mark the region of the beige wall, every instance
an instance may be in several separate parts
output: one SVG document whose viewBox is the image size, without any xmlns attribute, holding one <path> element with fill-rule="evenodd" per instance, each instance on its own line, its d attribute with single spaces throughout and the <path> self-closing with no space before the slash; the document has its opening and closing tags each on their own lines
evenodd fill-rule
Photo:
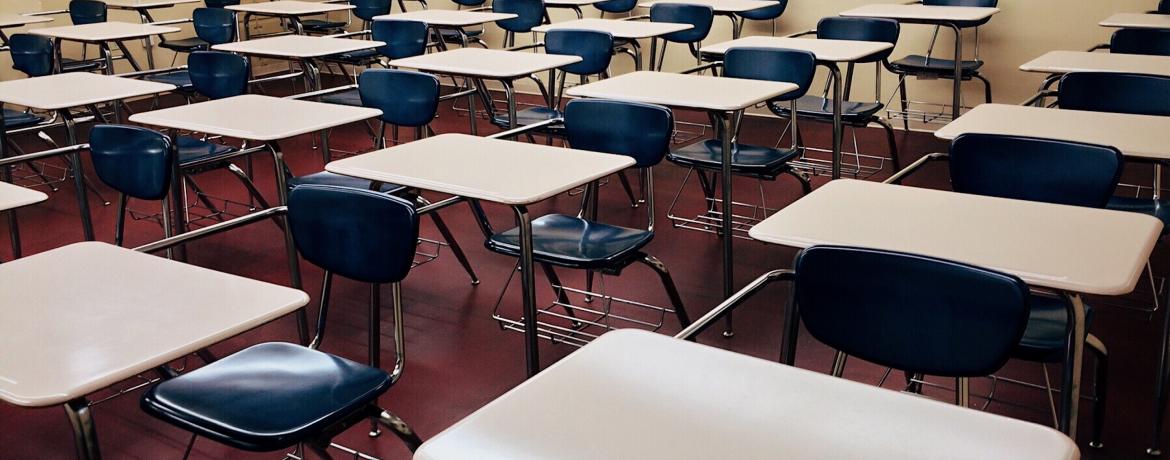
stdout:
<svg viewBox="0 0 1170 460">
<path fill-rule="evenodd" d="M 1024 100 L 1035 91 L 1042 76 L 1016 71 L 1019 65 L 1049 50 L 1060 49 L 1083 49 L 1107 41 L 1111 30 L 1096 26 L 1097 22 L 1113 12 L 1141 12 L 1153 7 L 1155 0 L 1000 0 L 1001 12 L 981 32 L 981 55 L 988 63 L 984 72 L 993 82 L 996 102 L 1015 103 Z M 853 7 L 882 0 L 790 0 L 789 8 L 779 22 L 778 34 L 786 34 L 813 28 L 819 19 Z M 929 26 L 906 25 L 895 56 L 926 50 L 932 30 Z M 910 91 L 913 98 L 940 102 L 949 101 L 950 83 L 946 80 L 910 82 Z M 26 12 L 65 8 L 68 0 L 0 0 L 0 12 Z M 678 70 L 692 66 L 694 61 L 682 45 L 673 45 L 666 59 L 666 70 Z M 872 93 L 872 69 L 859 69 L 854 99 L 868 98 Z M 188 5 L 170 9 L 156 10 L 156 20 L 188 17 L 193 6 Z M 713 43 L 730 39 L 730 28 L 727 20 L 719 18 L 708 42 Z M 745 29 L 745 35 L 769 34 L 771 25 L 764 22 L 750 22 Z M 0 56 L 0 79 L 16 78 L 6 54 Z M 977 103 L 982 96 L 980 84 L 967 84 L 965 94 L 968 101 Z M 951 37 L 944 30 L 937 51 L 947 56 L 950 52 Z M 111 11 L 111 19 L 137 22 L 136 14 L 124 11 Z M 625 56 L 615 58 L 614 73 L 629 71 L 632 67 Z M 896 80 L 886 73 L 883 83 L 884 99 L 890 96 Z M 496 28 L 489 26 L 488 42 L 494 47 L 499 47 L 501 36 Z M 554 21 L 570 20 L 574 16 L 569 10 L 553 10 Z M 168 50 L 158 50 L 156 57 L 160 64 L 170 64 L 172 56 Z M 453 4 L 440 0 L 432 0 L 432 8 L 452 8 Z M 598 10 L 586 8 L 586 16 L 596 17 Z M 176 36 L 191 35 L 188 26 Z M 55 24 L 67 24 L 67 18 L 59 17 Z M 529 37 L 520 37 L 517 43 L 528 43 Z M 129 69 L 121 62 L 119 72 Z"/>
</svg>

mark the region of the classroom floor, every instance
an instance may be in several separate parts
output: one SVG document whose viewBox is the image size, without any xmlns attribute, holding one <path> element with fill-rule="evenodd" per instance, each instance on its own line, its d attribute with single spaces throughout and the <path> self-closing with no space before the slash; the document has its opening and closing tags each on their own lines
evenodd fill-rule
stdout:
<svg viewBox="0 0 1170 460">
<path fill-rule="evenodd" d="M 407 361 L 404 377 L 380 402 L 405 419 L 426 439 L 518 384 L 525 378 L 521 334 L 501 330 L 490 314 L 515 260 L 485 251 L 482 237 L 465 205 L 441 211 L 469 256 L 483 283 L 474 287 L 448 251 L 435 261 L 416 268 L 404 283 Z M 1100 306 L 1092 330 L 1108 345 L 1111 355 L 1109 402 L 1104 450 L 1086 447 L 1092 406 L 1082 403 L 1080 442 L 1086 459 L 1140 459 L 1147 443 L 1161 314 L 1150 315 L 1119 307 Z M 647 250 L 669 266 L 692 318 L 696 318 L 721 301 L 718 244 L 712 235 L 670 227 L 665 212 L 686 171 L 665 163 L 656 169 L 657 237 Z M 152 419 L 138 409 L 139 390 L 95 407 L 100 442 L 106 458 L 180 458 L 188 438 L 182 431 Z M 275 225 L 264 223 L 190 244 L 190 263 L 279 284 L 288 284 L 280 234 Z M 74 459 L 69 423 L 60 408 L 26 409 L 0 403 L 0 459 Z M 713 330 L 700 338 L 700 342 L 771 360 L 776 359 L 787 287 L 776 285 L 741 308 L 736 316 L 736 336 L 727 340 Z M 82 240 L 72 187 L 64 187 L 48 201 L 20 212 L 26 255 Z M 366 358 L 366 306 L 369 290 L 356 282 L 343 280 L 335 283 L 329 329 L 322 349 L 360 362 Z M 999 382 L 989 411 L 1042 423 L 1052 423 L 1046 393 Z M 741 240 L 736 242 L 736 285 L 741 286 L 768 270 L 788 267 L 795 250 Z M 634 265 L 619 278 L 605 277 L 608 292 L 662 304 L 666 299 L 653 272 Z M 211 348 L 220 356 L 261 341 L 295 341 L 294 322 L 286 317 Z M 601 216 L 608 222 L 644 227 L 644 209 L 632 209 L 616 181 L 602 188 Z M 389 433 L 373 442 L 362 428 L 354 428 L 336 441 L 386 459 L 408 458 L 408 452 Z M 283 142 L 287 160 L 298 175 L 321 170 L 321 155 L 311 150 L 309 136 Z M 898 133 L 903 165 L 927 152 L 944 150 L 946 145 L 927 133 Z M 828 372 L 832 351 L 803 335 L 798 351 L 797 366 Z M 743 142 L 775 144 L 782 126 L 777 120 L 748 118 L 742 132 Z M 221 171 L 197 176 L 198 184 L 213 195 L 244 198 L 240 185 Z M 193 458 L 280 458 L 276 455 L 238 452 L 202 439 L 195 446 Z M 801 190 L 792 178 L 764 184 L 769 205 L 782 205 L 798 198 Z M 130 221 L 125 245 L 133 246 L 162 238 L 161 228 L 149 220 Z M 370 147 L 363 128 L 353 124 L 333 132 L 334 147 L 350 150 Z M 467 119 L 447 104 L 433 126 L 438 133 L 467 132 Z M 94 207 L 98 239 L 112 243 L 115 207 Z M 854 360 L 847 368 L 847 378 L 873 384 L 883 375 L 883 369 Z M 1002 374 L 1043 384 L 1041 365 L 1014 361 Z M 532 209 L 535 216 L 552 211 L 575 212 L 579 197 L 561 195 Z M 946 188 L 944 166 L 929 166 L 907 184 Z M 256 156 L 259 188 L 271 197 L 273 187 L 270 160 Z M 321 271 L 302 261 L 307 293 L 312 294 L 315 315 Z M 570 345 L 541 343 L 542 360 L 547 366 L 574 350 Z M 811 144 L 827 145 L 829 126 L 805 123 L 801 125 Z M 860 138 L 861 144 L 884 154 L 884 135 L 869 129 Z M 498 228 L 511 220 L 508 209 L 489 205 L 488 212 Z M 384 355 L 394 352 L 389 314 L 382 324 Z M 756 184 L 742 179 L 737 185 L 738 199 L 759 195 Z M 682 196 L 692 208 L 701 195 L 694 180 Z M 515 286 L 506 294 L 505 307 L 518 311 L 519 292 Z M 552 292 L 538 276 L 540 303 L 552 300 Z M 581 286 L 582 274 L 560 271 L 567 284 Z M 667 317 L 661 332 L 671 334 L 680 329 L 673 317 Z M 928 389 L 926 394 L 944 400 L 952 398 L 947 390 Z M 156 209 L 153 203 L 132 202 L 131 207 L 149 213 Z M 896 373 L 885 382 L 887 388 L 898 389 L 903 377 Z M 980 395 L 991 389 L 990 380 L 973 384 Z M 705 420 L 701 423 L 735 423 L 733 407 L 725 420 Z M 435 237 L 434 227 L 424 219 L 422 234 Z M 1059 380 L 1058 365 L 1048 368 L 1053 381 Z M 680 119 L 703 120 L 700 114 L 680 114 Z M 61 289 L 68 289 L 71 280 L 61 279 Z M 108 200 L 117 197 L 99 185 Z M 0 238 L 7 239 L 7 226 L 2 226 Z M 6 243 L 0 257 L 10 258 Z M 1163 264 L 1155 263 L 1155 270 L 1164 274 Z M 158 308 L 167 308 L 165 299 L 159 299 Z M 1093 369 L 1089 358 L 1086 375 Z"/>
</svg>

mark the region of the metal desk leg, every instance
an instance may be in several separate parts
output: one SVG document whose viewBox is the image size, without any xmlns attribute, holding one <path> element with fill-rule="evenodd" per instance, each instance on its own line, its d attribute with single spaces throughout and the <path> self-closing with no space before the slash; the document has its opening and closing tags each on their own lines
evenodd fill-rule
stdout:
<svg viewBox="0 0 1170 460">
<path fill-rule="evenodd" d="M 147 57 L 147 64 L 149 69 L 155 69 L 154 50 L 155 47 L 153 41 L 153 37 L 149 35 L 143 38 L 144 47 Z M 146 24 L 155 22 L 147 9 L 143 9 L 138 10 L 141 23 Z"/>
<path fill-rule="evenodd" d="M 1060 430 L 1075 440 L 1079 409 L 1083 354 L 1085 339 L 1085 308 L 1083 300 L 1079 294 L 1068 294 L 1072 307 L 1072 317 L 1073 321 L 1068 338 L 1069 348 L 1066 352 L 1066 361 L 1063 367 L 1063 377 L 1061 397 Z"/>
<path fill-rule="evenodd" d="M 1160 359 L 1156 379 L 1153 406 L 1153 422 L 1150 445 L 1146 450 L 1147 454 L 1156 456 L 1161 454 L 1161 432 L 1163 427 L 1168 395 L 1170 391 L 1170 312 L 1166 312 L 1164 316 L 1161 344 Z"/>
<path fill-rule="evenodd" d="M 962 78 L 962 63 L 963 43 L 961 30 L 956 24 L 947 24 L 953 29 L 955 33 L 954 68 L 952 121 L 956 119 L 960 116 Z"/>
<path fill-rule="evenodd" d="M 21 257 L 21 247 L 18 221 L 15 208 L 8 211 L 8 218 L 10 230 L 10 235 L 14 261 Z M 6 125 L 2 116 L 0 116 L 0 158 L 5 158 L 8 156 L 7 149 L 8 138 L 6 132 Z M 2 178 L 5 182 L 12 182 L 11 168 L 7 167 L 3 167 Z M 0 111 L 3 111 L 3 103 L 0 103 Z M 4 38 L 2 33 L 0 33 L 0 39 Z"/>
<path fill-rule="evenodd" d="M 80 152 L 75 151 L 69 155 L 73 173 L 85 240 L 94 242 L 95 238 L 85 182 L 84 170 Z M 67 108 L 57 111 L 65 126 L 67 146 L 78 145 L 75 121 L 71 117 Z"/>
<path fill-rule="evenodd" d="M 509 126 L 509 130 L 517 128 L 517 105 L 513 81 L 501 80 L 502 85 L 506 94 Z"/>
<path fill-rule="evenodd" d="M 531 218 L 526 206 L 513 206 L 516 213 L 519 226 L 520 240 L 520 252 L 521 280 L 523 292 L 523 302 L 525 337 L 525 349 L 527 376 L 531 377 L 536 375 L 540 370 L 539 350 L 538 345 L 537 314 L 534 271 L 533 240 Z"/>
<path fill-rule="evenodd" d="M 91 410 L 88 401 L 83 398 L 68 401 L 64 406 L 66 413 L 70 420 L 73 431 L 74 439 L 79 460 L 101 460 L 101 454 Z"/>
<path fill-rule="evenodd" d="M 287 213 L 279 218 L 283 223 L 282 228 L 284 236 L 291 288 L 301 289 L 303 285 L 299 264 L 299 259 L 288 222 Z M 277 190 L 278 206 L 287 206 L 288 192 L 286 169 L 283 159 L 283 154 L 279 145 L 275 140 L 266 144 L 273 155 Z M 301 344 L 308 344 L 310 340 L 308 325 L 308 318 L 306 310 L 304 306 L 295 312 L 299 339 Z"/>
<path fill-rule="evenodd" d="M 840 69 L 835 62 L 828 66 L 830 70 L 833 83 L 834 100 L 833 107 L 833 128 L 832 151 L 832 179 L 840 179 L 842 171 L 842 149 L 843 127 L 842 111 L 843 99 L 843 92 Z M 794 112 L 793 117 L 798 116 Z"/>
<path fill-rule="evenodd" d="M 657 71 L 656 65 L 657 45 L 657 37 L 650 37 L 650 50 L 649 71 Z"/>
<path fill-rule="evenodd" d="M 722 277 L 723 299 L 730 298 L 733 292 L 733 225 L 732 216 L 733 212 L 732 187 L 732 140 L 735 132 L 734 127 L 735 113 L 721 112 L 715 115 L 721 123 L 722 159 L 721 177 L 722 183 L 722 231 L 720 235 L 722 247 L 723 279 Z M 732 316 L 730 312 L 726 317 L 726 328 L 723 333 L 724 337 L 730 337 L 734 335 L 732 327 Z"/>
</svg>

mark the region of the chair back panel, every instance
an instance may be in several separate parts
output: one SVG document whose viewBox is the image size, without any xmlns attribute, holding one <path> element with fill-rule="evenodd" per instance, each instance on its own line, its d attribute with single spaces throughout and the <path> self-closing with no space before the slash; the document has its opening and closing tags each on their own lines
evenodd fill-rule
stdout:
<svg viewBox="0 0 1170 460">
<path fill-rule="evenodd" d="M 612 60 L 614 40 L 612 35 L 608 33 L 590 30 L 570 29 L 556 29 L 548 32 L 545 36 L 545 49 L 548 54 L 569 55 L 578 56 L 582 58 L 581 62 L 559 67 L 562 71 L 576 75 L 594 75 L 606 72 Z"/>
<path fill-rule="evenodd" d="M 365 21 L 373 21 L 375 16 L 385 15 L 390 13 L 392 5 L 392 0 L 350 0 L 350 3 L 356 7 L 350 11 L 354 16 Z"/>
<path fill-rule="evenodd" d="M 592 5 L 602 12 L 615 13 L 626 13 L 632 11 L 636 6 L 639 0 L 608 0 L 596 3 Z"/>
<path fill-rule="evenodd" d="M 998 0 L 923 0 L 922 4 L 929 6 L 951 6 L 974 7 L 997 7 Z"/>
<path fill-rule="evenodd" d="M 90 133 L 89 141 L 92 163 L 100 180 L 112 188 L 131 197 L 144 200 L 160 200 L 168 195 L 173 167 L 174 149 L 170 140 L 166 135 L 143 127 L 107 124 L 94 126 Z"/>
<path fill-rule="evenodd" d="M 1061 80 L 1058 90 L 1058 105 L 1065 109 L 1161 116 L 1170 116 L 1170 77 L 1136 74 L 1097 72 L 1068 73 Z"/>
<path fill-rule="evenodd" d="M 386 45 L 377 49 L 380 54 L 390 59 L 399 59 L 421 55 L 425 53 L 426 49 L 429 27 L 425 22 L 405 20 L 378 20 L 373 22 L 371 32 L 373 40 L 386 43 Z"/>
<path fill-rule="evenodd" d="M 236 17 L 233 11 L 220 8 L 198 8 L 193 13 L 193 24 L 196 36 L 212 45 L 225 44 L 236 40 Z"/>
<path fill-rule="evenodd" d="M 900 34 L 900 25 L 896 20 L 880 18 L 838 17 L 827 17 L 819 20 L 816 31 L 818 39 L 847 40 L 879 42 L 884 42 L 896 45 Z M 877 62 L 887 59 L 893 51 L 893 47 L 888 50 L 856 62 Z"/>
<path fill-rule="evenodd" d="M 250 75 L 250 67 L 248 59 L 242 56 L 230 53 L 215 51 L 198 51 L 191 54 L 188 58 L 188 70 L 194 89 L 199 93 L 211 99 L 219 99 L 247 94 Z"/>
<path fill-rule="evenodd" d="M 10 54 L 13 64 L 13 68 L 31 77 L 48 76 L 54 72 L 53 44 L 50 38 L 37 35 L 20 33 L 12 35 L 9 40 Z"/>
<path fill-rule="evenodd" d="M 792 83 L 800 87 L 796 90 L 785 94 L 775 99 L 781 101 L 793 100 L 804 96 L 812 86 L 816 70 L 816 56 L 808 51 L 773 48 L 743 47 L 736 47 L 726 50 L 724 57 L 724 77 Z"/>
<path fill-rule="evenodd" d="M 382 120 L 391 125 L 410 127 L 420 127 L 429 124 L 437 114 L 440 87 L 438 78 L 433 75 L 419 72 L 393 69 L 371 69 L 360 73 L 358 80 L 359 93 L 364 106 L 383 110 Z"/>
<path fill-rule="evenodd" d="M 68 7 L 70 18 L 73 25 L 80 25 L 107 22 L 107 7 L 104 2 L 93 0 L 71 0 Z"/>
<path fill-rule="evenodd" d="M 496 21 L 497 26 L 507 31 L 520 33 L 529 32 L 544 21 L 545 14 L 545 8 L 543 0 L 493 0 L 492 11 L 498 13 L 506 13 L 517 14 L 515 18 Z"/>
<path fill-rule="evenodd" d="M 778 18 L 783 15 L 788 4 L 788 0 L 779 0 L 773 5 L 737 13 L 736 14 L 746 19 L 755 20 L 770 20 Z"/>
<path fill-rule="evenodd" d="M 714 20 L 714 10 L 709 6 L 705 5 L 674 3 L 657 3 L 651 6 L 649 15 L 652 22 L 663 22 L 687 24 L 693 25 L 691 29 L 674 32 L 661 36 L 665 41 L 680 43 L 695 43 L 705 40 L 709 34 Z"/>
<path fill-rule="evenodd" d="M 205 5 L 209 8 L 223 8 L 227 6 L 232 6 L 241 4 L 241 0 L 205 0 Z"/>
<path fill-rule="evenodd" d="M 1111 53 L 1170 56 L 1170 30 L 1148 29 L 1119 29 L 1111 36 L 1110 49 Z"/>
<path fill-rule="evenodd" d="M 591 151 L 628 156 L 636 160 L 636 167 L 643 168 L 658 165 L 669 151 L 674 124 L 671 109 L 656 105 L 641 103 L 596 99 L 574 99 L 565 106 L 565 126 L 569 143 L 572 148 Z"/>
</svg>

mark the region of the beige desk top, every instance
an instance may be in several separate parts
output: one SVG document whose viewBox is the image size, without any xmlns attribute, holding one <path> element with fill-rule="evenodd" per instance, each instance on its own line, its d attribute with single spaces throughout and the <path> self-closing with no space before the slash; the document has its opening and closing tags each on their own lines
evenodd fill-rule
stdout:
<svg viewBox="0 0 1170 460">
<path fill-rule="evenodd" d="M 346 3 L 329 3 L 288 0 L 277 0 L 279 1 L 249 3 L 227 6 L 226 9 L 243 12 L 266 15 L 289 16 L 295 16 L 312 15 L 354 9 L 356 6 Z"/>
<path fill-rule="evenodd" d="M 755 0 L 651 0 L 638 5 L 639 7 L 648 8 L 657 3 L 677 3 L 694 4 L 710 6 L 717 13 L 734 13 L 747 11 L 772 6 L 777 3 L 773 1 Z"/>
<path fill-rule="evenodd" d="M 1099 26 L 1115 28 L 1141 28 L 1164 29 L 1170 29 L 1170 15 L 1138 13 L 1119 13 L 1113 15 L 1099 23 Z"/>
<path fill-rule="evenodd" d="M 599 31 L 609 33 L 615 38 L 640 39 L 660 36 L 674 32 L 690 29 L 694 27 L 688 24 L 634 21 L 628 21 L 609 19 L 588 18 L 548 24 L 536 27 L 532 31 L 544 33 L 552 30 L 565 29 L 579 29 Z"/>
<path fill-rule="evenodd" d="M 930 21 L 948 21 L 964 22 L 984 20 L 1000 12 L 999 8 L 981 7 L 931 6 L 919 4 L 872 4 L 840 12 L 840 16 L 853 17 L 874 17 L 905 20 Z"/>
<path fill-rule="evenodd" d="M 81 72 L 59 74 L 0 82 L 0 102 L 46 110 L 56 110 L 76 107 L 135 97 L 155 94 L 174 90 L 175 86 L 171 85 L 126 78 Z"/>
<path fill-rule="evenodd" d="M 556 55 L 519 51 L 492 50 L 477 48 L 461 48 L 390 61 L 391 66 L 415 69 L 422 71 L 448 75 L 479 77 L 491 79 L 514 79 L 581 61 L 580 56 Z"/>
<path fill-rule="evenodd" d="M 510 205 L 525 205 L 534 203 L 632 166 L 634 162 L 630 157 L 458 134 L 444 134 L 332 162 L 326 165 L 326 170 L 334 173 Z"/>
<path fill-rule="evenodd" d="M 801 248 L 817 245 L 845 245 L 898 251 L 936 257 L 980 266 L 1013 274 L 1034 286 L 1087 294 L 1118 295 L 1132 292 L 1163 226 L 1159 220 L 1144 214 L 1014 200 L 854 180 L 843 179 L 833 181 L 776 213 L 750 230 L 751 237 L 765 242 Z"/>
<path fill-rule="evenodd" d="M 300 35 L 283 35 L 274 37 L 270 37 L 213 45 L 214 50 L 253 55 L 299 59 L 320 57 L 346 53 L 360 50 L 376 48 L 386 44 L 379 41 Z"/>
<path fill-rule="evenodd" d="M 112 21 L 107 22 L 79 25 L 73 25 L 33 29 L 28 32 L 32 34 L 67 40 L 93 43 L 134 39 L 157 35 L 179 32 L 181 28 L 166 26 L 157 26 L 146 24 L 138 24 Z"/>
<path fill-rule="evenodd" d="M 32 16 L 21 14 L 12 14 L 7 13 L 3 14 L 0 14 L 0 28 L 18 27 L 30 24 L 43 23 L 51 22 L 55 19 L 45 16 Z"/>
<path fill-rule="evenodd" d="M 258 95 L 243 95 L 234 97 L 203 102 L 136 114 L 130 117 L 131 122 L 158 127 L 171 128 L 257 141 L 275 141 L 380 116 L 382 111 L 374 109 Z"/>
<path fill-rule="evenodd" d="M 497 13 L 486 11 L 465 11 L 429 9 L 377 16 L 373 19 L 388 19 L 411 20 L 425 22 L 432 26 L 466 27 L 518 17 L 516 14 L 506 13 Z"/>
<path fill-rule="evenodd" d="M 289 313 L 306 304 L 310 298 L 301 291 L 189 265 L 103 243 L 77 243 L 0 265 L 0 350 L 0 399 L 15 405 L 38 407 L 59 404 L 85 395 L 231 337 Z"/>
<path fill-rule="evenodd" d="M 1162 56 L 1123 54 L 1079 51 L 1051 51 L 1020 66 L 1020 70 L 1028 72 L 1056 73 L 1089 72 L 1109 72 L 1138 73 L 1155 75 L 1170 76 L 1170 57 Z"/>
<path fill-rule="evenodd" d="M 659 72 L 642 71 L 624 74 L 595 82 L 570 88 L 566 93 L 572 96 L 623 100 L 702 110 L 734 111 L 743 109 L 792 91 L 798 88 L 795 84 L 766 81 Z"/>
<path fill-rule="evenodd" d="M 48 200 L 48 196 L 44 193 L 34 190 L 4 182 L 0 182 L 0 211 L 5 211 Z"/>
<path fill-rule="evenodd" d="M 824 459 L 931 460 L 1076 460 L 1080 455 L 1070 438 L 1048 427 L 930 400 L 645 331 L 626 329 L 609 332 L 425 442 L 415 455 L 415 460 L 510 459 L 584 460 L 589 459 L 660 459 L 819 460 Z"/>
<path fill-rule="evenodd" d="M 108 7 L 118 9 L 148 9 L 172 7 L 179 4 L 197 3 L 201 0 L 102 0 Z"/>
<path fill-rule="evenodd" d="M 847 62 L 856 61 L 889 49 L 893 47 L 891 43 L 862 41 L 775 37 L 771 36 L 752 36 L 701 47 L 701 53 L 723 54 L 729 49 L 735 47 L 748 47 L 781 48 L 807 51 L 813 53 L 819 60 L 833 62 Z"/>
<path fill-rule="evenodd" d="M 1128 156 L 1152 159 L 1170 159 L 1170 117 L 1080 111 L 998 104 L 982 104 L 935 132 L 936 137 L 950 140 L 964 133 L 979 133 L 1029 136 L 1058 139 L 1113 146 Z"/>
</svg>

